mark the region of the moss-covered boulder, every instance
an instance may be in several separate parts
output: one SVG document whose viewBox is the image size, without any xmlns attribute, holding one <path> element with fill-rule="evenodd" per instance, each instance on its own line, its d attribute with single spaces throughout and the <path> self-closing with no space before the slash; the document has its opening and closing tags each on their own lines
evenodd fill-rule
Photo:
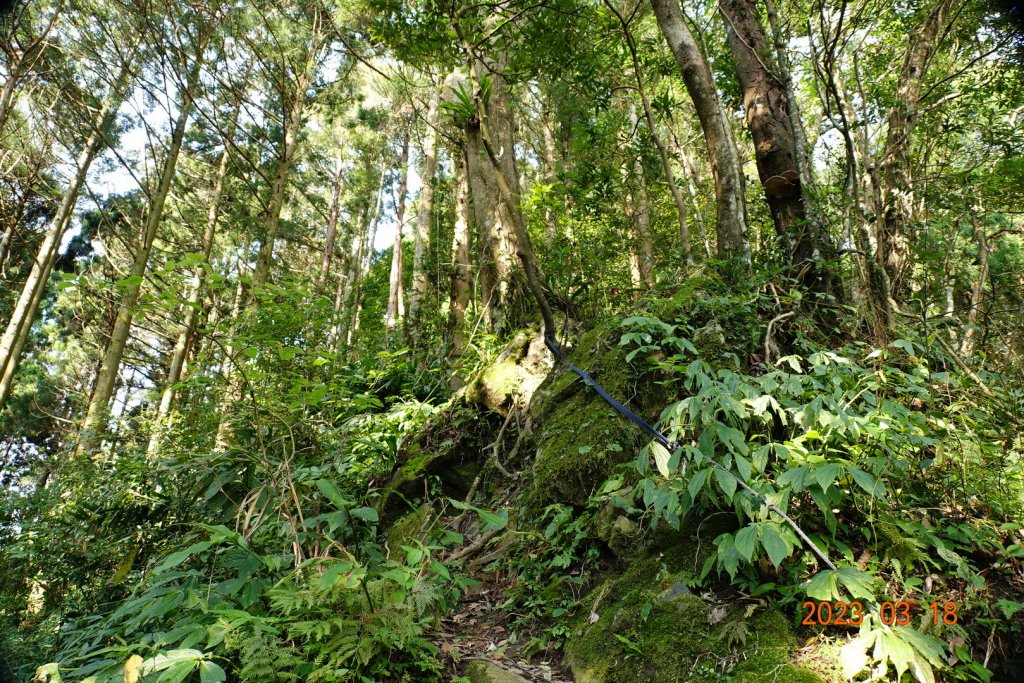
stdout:
<svg viewBox="0 0 1024 683">
<path fill-rule="evenodd" d="M 401 448 L 389 483 L 377 506 L 381 516 L 382 528 L 386 529 L 411 510 L 415 510 L 427 491 L 462 500 L 466 497 L 490 454 L 488 447 L 494 440 L 503 420 L 513 405 L 526 405 L 549 371 L 551 361 L 540 333 L 525 329 L 513 336 L 491 364 L 480 371 L 448 405 L 430 418 Z"/>
<path fill-rule="evenodd" d="M 715 368 L 745 368 L 749 366 L 751 355 L 759 351 L 763 345 L 764 321 L 758 310 L 758 298 L 751 290 L 749 281 L 732 285 L 712 267 L 702 266 L 684 280 L 670 296 L 660 295 L 647 303 L 647 314 L 669 323 L 686 325 L 692 329 L 691 341 L 697 349 L 700 358 Z"/>
<path fill-rule="evenodd" d="M 472 683 L 527 683 L 526 679 L 492 662 L 485 660 L 474 660 L 467 665 L 465 672 L 465 677 Z"/>
<path fill-rule="evenodd" d="M 548 374 L 550 359 L 541 335 L 533 330 L 523 330 L 515 335 L 503 348 L 495 360 L 475 376 L 466 387 L 464 394 L 467 402 L 481 405 L 494 412 L 504 415 L 514 405 L 527 403 L 537 388 Z"/>
<path fill-rule="evenodd" d="M 730 680 L 753 683 L 768 680 L 786 683 L 817 683 L 819 676 L 792 663 L 791 656 L 797 641 L 785 617 L 777 611 L 751 603 L 718 599 L 708 600 L 688 588 L 693 576 L 688 571 L 673 572 L 661 558 L 651 557 L 634 562 L 623 574 L 608 578 L 590 594 L 565 645 L 566 661 L 578 683 L 660 683 L 677 680 L 694 682 Z"/>
<path fill-rule="evenodd" d="M 579 507 L 585 505 L 590 495 L 623 463 L 633 458 L 642 442 L 642 434 L 562 363 L 558 363 L 532 399 L 529 410 L 536 435 L 536 461 L 533 469 L 535 494 L 539 503 L 562 502 Z M 626 359 L 627 350 L 619 346 L 620 332 L 615 328 L 602 326 L 588 332 L 579 339 L 569 357 L 574 364 L 584 369 L 611 395 L 648 420 L 655 421 L 668 399 L 664 391 L 649 378 L 640 377 L 638 372 Z"/>
<path fill-rule="evenodd" d="M 431 525 L 436 513 L 429 503 L 424 502 L 416 509 L 400 517 L 390 526 L 385 536 L 385 544 L 389 554 L 393 557 L 400 556 L 402 546 L 413 546 L 416 540 L 422 540 Z"/>
<path fill-rule="evenodd" d="M 493 438 L 498 417 L 476 405 L 462 400 L 455 400 L 447 407 L 431 417 L 399 450 L 398 458 L 389 483 L 376 506 L 380 514 L 382 528 L 388 528 L 409 511 L 416 510 L 426 491 L 437 489 L 443 495 L 463 499 L 469 491 L 482 465 L 482 453 Z"/>
</svg>

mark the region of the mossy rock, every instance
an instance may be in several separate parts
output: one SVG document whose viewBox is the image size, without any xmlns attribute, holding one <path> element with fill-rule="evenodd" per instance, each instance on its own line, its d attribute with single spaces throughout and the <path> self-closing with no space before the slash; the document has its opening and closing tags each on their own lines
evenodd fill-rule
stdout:
<svg viewBox="0 0 1024 683">
<path fill-rule="evenodd" d="M 757 297 L 753 296 L 748 282 L 732 285 L 711 267 L 703 266 L 684 280 L 672 295 L 651 301 L 647 306 L 649 315 L 670 323 L 688 325 L 694 330 L 691 338 L 700 358 L 716 369 L 723 368 L 735 369 L 747 367 L 750 354 L 758 351 L 763 343 L 764 320 L 757 311 Z"/>
<path fill-rule="evenodd" d="M 791 662 L 791 654 L 796 646 L 796 639 L 785 617 L 774 609 L 760 608 L 747 618 L 747 604 L 710 604 L 686 589 L 688 573 L 672 574 L 659 558 L 648 557 L 637 561 L 620 575 L 607 579 L 589 595 L 565 644 L 566 660 L 578 683 L 662 683 L 674 681 L 720 681 L 724 672 L 732 675 L 732 680 L 751 683 L 768 680 L 790 683 L 814 683 L 821 680 L 815 673 L 800 668 Z"/>
<path fill-rule="evenodd" d="M 512 405 L 522 402 L 528 402 L 537 388 L 548 374 L 549 362 L 542 335 L 532 330 L 523 330 L 516 334 L 502 349 L 495 361 L 478 373 L 470 382 L 464 392 L 465 400 L 469 403 L 479 404 L 494 412 L 505 415 Z"/>
<path fill-rule="evenodd" d="M 632 459 L 642 443 L 642 433 L 586 385 L 582 379 L 560 362 L 534 395 L 529 407 L 537 442 L 536 461 L 533 469 L 534 493 L 538 504 L 561 502 L 582 508 L 595 490 L 617 470 L 618 466 Z M 621 334 L 617 328 L 602 326 L 588 332 L 581 337 L 569 356 L 572 363 L 585 370 L 611 395 L 651 422 L 656 421 L 662 410 L 671 399 L 652 379 L 639 376 L 637 369 L 626 360 L 627 350 L 618 345 Z"/>
<path fill-rule="evenodd" d="M 468 664 L 465 671 L 465 675 L 471 683 L 527 683 L 526 679 L 491 662 L 484 660 L 474 660 Z"/>
<path fill-rule="evenodd" d="M 476 405 L 457 399 L 448 407 L 431 417 L 411 439 L 401 447 L 389 484 L 377 504 L 381 519 L 381 528 L 387 529 L 406 513 L 416 508 L 425 491 L 436 483 L 440 486 L 441 494 L 464 500 L 482 466 L 484 450 L 493 438 L 498 417 Z"/>
</svg>

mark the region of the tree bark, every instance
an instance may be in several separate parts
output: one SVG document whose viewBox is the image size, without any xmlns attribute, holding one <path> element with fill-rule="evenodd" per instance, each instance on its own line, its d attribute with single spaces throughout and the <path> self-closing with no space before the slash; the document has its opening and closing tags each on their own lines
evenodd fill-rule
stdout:
<svg viewBox="0 0 1024 683">
<path fill-rule="evenodd" d="M 320 288 L 325 286 L 328 278 L 336 240 L 337 226 L 340 214 L 340 203 L 344 174 L 342 165 L 339 161 L 334 186 L 331 205 L 328 217 L 327 231 L 324 245 L 318 282 Z"/>
<path fill-rule="evenodd" d="M 174 401 L 176 391 L 175 387 L 183 375 L 185 362 L 192 344 L 195 326 L 200 312 L 206 274 L 215 238 L 220 209 L 229 166 L 229 144 L 226 139 L 224 148 L 221 154 L 216 177 L 210 198 L 202 244 L 202 263 L 196 265 L 193 275 L 188 298 L 184 306 L 184 319 L 176 337 L 175 345 L 172 352 L 165 384 L 157 410 L 147 449 L 147 456 L 152 459 L 158 451 L 165 430 L 167 418 Z"/>
<path fill-rule="evenodd" d="M 398 193 L 395 199 L 396 219 L 397 227 L 393 245 L 389 284 L 389 295 L 385 321 L 385 325 L 388 330 L 393 330 L 404 318 L 405 312 L 403 292 L 403 248 L 402 244 L 404 227 L 405 199 L 408 183 L 409 153 L 409 134 L 405 133 L 403 137 L 399 164 L 400 174 L 398 186 Z"/>
<path fill-rule="evenodd" d="M 747 237 L 747 220 L 742 166 L 729 122 L 722 107 L 707 60 L 686 24 L 678 0 L 651 0 L 659 27 L 680 69 L 684 83 L 696 110 L 706 142 L 715 185 L 717 213 L 717 249 L 719 257 L 725 260 L 737 261 L 749 268 L 750 252 Z"/>
<path fill-rule="evenodd" d="M 918 121 L 921 91 L 930 63 L 939 47 L 951 13 L 957 4 L 957 0 L 937 0 L 923 21 L 912 34 L 897 83 L 896 102 L 889 113 L 885 149 L 880 165 L 882 204 L 878 235 L 879 254 L 890 281 L 893 296 L 899 300 L 905 289 L 904 272 L 908 255 L 911 228 L 915 214 L 914 205 L 911 151 L 912 137 Z"/>
<path fill-rule="evenodd" d="M 723 18 L 738 80 L 742 91 L 746 122 L 754 143 L 756 166 L 777 234 L 781 237 L 792 272 L 811 290 L 823 293 L 833 293 L 832 273 L 821 261 L 833 255 L 830 242 L 812 232 L 807 213 L 799 166 L 794 125 L 788 94 L 771 54 L 771 48 L 752 0 L 723 0 L 719 7 Z"/>
<path fill-rule="evenodd" d="M 241 399 L 242 384 L 237 376 L 238 370 L 235 366 L 235 339 L 241 314 L 244 309 L 247 290 L 244 279 L 251 242 L 247 237 L 240 252 L 238 263 L 237 281 L 231 307 L 229 331 L 227 337 L 227 343 L 224 349 L 221 371 L 221 375 L 225 386 L 217 412 L 219 419 L 214 448 L 219 451 L 228 448 L 232 432 L 229 417 L 232 405 Z"/>
<path fill-rule="evenodd" d="M 135 251 L 135 255 L 104 357 L 94 382 L 86 417 L 80 435 L 78 454 L 87 454 L 96 449 L 106 426 L 107 415 L 119 368 L 130 333 L 137 303 L 148 265 L 149 257 L 161 221 L 166 200 L 176 171 L 177 161 L 193 103 L 193 93 L 198 82 L 201 62 L 197 59 L 192 68 L 182 95 L 178 119 L 174 126 L 158 184 L 151 198 L 144 227 Z"/>
<path fill-rule="evenodd" d="M 492 332 L 500 332 L 508 327 L 517 325 L 523 312 L 522 297 L 528 285 L 518 256 L 523 250 L 522 231 L 516 226 L 521 219 L 519 203 L 520 183 L 515 158 L 512 112 L 509 107 L 507 89 L 503 73 L 507 58 L 503 53 L 492 66 L 479 59 L 472 59 L 470 65 L 473 87 L 479 88 L 483 75 L 489 77 L 491 84 L 489 101 L 479 103 L 479 115 L 465 125 L 467 168 L 476 228 L 480 237 L 478 243 L 481 253 L 480 276 L 485 322 Z M 486 121 L 489 138 L 480 131 Z M 508 192 L 501 191 L 503 184 Z"/>
<path fill-rule="evenodd" d="M 990 249 L 984 230 L 979 224 L 976 213 L 972 211 L 971 220 L 978 246 L 978 274 L 972 286 L 970 302 L 970 309 L 968 313 L 966 328 L 960 347 L 960 353 L 966 356 L 973 356 L 975 349 L 975 338 L 977 331 L 977 323 L 982 303 L 984 286 L 988 278 Z"/>
<path fill-rule="evenodd" d="M 465 314 L 469 303 L 472 272 L 470 257 L 470 229 L 466 162 L 464 158 L 460 158 L 457 164 L 455 191 L 455 219 L 452 249 L 452 258 L 448 328 L 451 341 L 449 355 L 449 361 L 456 366 L 463 353 L 465 344 L 464 330 L 465 324 Z M 452 372 L 450 384 L 453 391 L 463 387 L 463 381 L 457 372 Z"/>
<path fill-rule="evenodd" d="M 408 314 L 411 325 L 411 335 L 414 340 L 418 340 L 420 335 L 418 321 L 423 305 L 428 293 L 428 279 L 426 269 L 426 253 L 430 246 L 434 188 L 433 183 L 437 159 L 437 131 L 441 90 L 439 87 L 434 93 L 428 107 L 422 150 L 423 155 L 419 173 L 422 185 L 419 195 L 415 234 L 412 290 Z"/>
<path fill-rule="evenodd" d="M 284 137 L 280 145 L 274 179 L 271 190 L 271 201 L 266 211 L 265 233 L 261 242 L 253 275 L 250 297 L 256 293 L 269 280 L 276 238 L 280 225 L 281 214 L 285 199 L 292 165 L 302 124 L 302 116 L 305 104 L 306 92 L 309 81 L 309 74 L 304 71 L 299 77 L 290 102 L 286 96 L 282 104 L 287 113 L 284 128 Z"/>
<path fill-rule="evenodd" d="M 67 188 L 38 251 L 0 342 L 0 410 L 5 405 L 13 386 L 14 375 L 43 295 L 63 237 L 71 218 L 80 193 L 91 165 L 105 140 L 105 132 L 113 122 L 120 104 L 128 89 L 131 78 L 131 68 L 126 64 L 121 70 L 95 119 L 92 124 L 92 130 L 78 157 L 75 174 Z"/>
</svg>

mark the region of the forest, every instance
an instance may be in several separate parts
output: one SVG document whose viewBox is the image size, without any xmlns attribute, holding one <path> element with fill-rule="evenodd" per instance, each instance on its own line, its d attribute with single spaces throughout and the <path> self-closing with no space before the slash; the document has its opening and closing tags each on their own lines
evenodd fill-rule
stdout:
<svg viewBox="0 0 1024 683">
<path fill-rule="evenodd" d="M 780 683 L 1024 681 L 1024 11 L 998 0 L 3 0 L 0 16 L 0 683 L 440 683 Z"/>
</svg>

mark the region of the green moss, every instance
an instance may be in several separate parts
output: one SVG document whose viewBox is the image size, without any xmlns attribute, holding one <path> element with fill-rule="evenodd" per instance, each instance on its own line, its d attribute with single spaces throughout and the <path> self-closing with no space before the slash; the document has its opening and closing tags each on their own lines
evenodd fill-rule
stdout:
<svg viewBox="0 0 1024 683">
<path fill-rule="evenodd" d="M 717 296 L 729 288 L 719 274 L 709 267 L 700 267 L 682 282 L 674 294 L 670 297 L 657 299 L 650 308 L 653 315 L 667 322 L 684 321 L 688 319 L 693 309 L 699 305 L 700 301 Z"/>
<path fill-rule="evenodd" d="M 595 392 L 586 388 L 582 379 L 562 365 L 536 392 L 530 408 L 537 436 L 537 456 L 533 473 L 536 497 L 541 504 L 557 501 L 577 506 L 585 505 L 590 495 L 615 471 L 616 467 L 634 457 L 640 434 Z M 625 358 L 626 352 L 617 346 L 618 334 L 609 327 L 600 327 L 580 337 L 569 360 L 587 371 L 610 394 L 625 402 L 637 395 L 637 379 Z M 657 406 L 648 417 L 656 417 L 662 406 Z M 634 410 L 644 413 L 642 406 L 630 403 Z"/>
<path fill-rule="evenodd" d="M 616 466 L 634 457 L 635 435 L 631 434 L 614 411 L 606 406 L 595 405 L 589 396 L 577 394 L 558 407 L 546 425 L 539 439 L 534 473 L 536 489 L 541 503 L 556 501 L 583 507 L 594 490 L 614 472 Z"/>
<path fill-rule="evenodd" d="M 526 679 L 491 662 L 484 660 L 473 660 L 467 666 L 465 672 L 466 676 L 471 683 L 527 683 Z"/>
<path fill-rule="evenodd" d="M 661 558 L 649 557 L 636 561 L 621 575 L 608 579 L 590 594 L 565 645 L 567 660 L 579 683 L 660 683 L 674 681 L 723 681 L 722 671 L 730 672 L 737 681 L 775 680 L 796 683 L 810 683 L 819 680 L 815 674 L 792 665 L 789 660 L 796 641 L 785 618 L 779 612 L 762 608 L 747 618 L 746 605 L 724 603 L 712 605 L 687 591 L 683 580 L 669 570 Z M 724 617 L 720 615 L 710 623 L 713 610 L 726 609 Z"/>
<path fill-rule="evenodd" d="M 415 510 L 401 517 L 391 526 L 386 535 L 386 546 L 393 557 L 400 552 L 402 545 L 411 545 L 420 535 L 421 531 L 425 530 L 434 514 L 433 508 L 427 503 L 423 503 Z"/>
<path fill-rule="evenodd" d="M 520 388 L 528 378 L 529 372 L 511 359 L 505 359 L 489 366 L 478 375 L 466 389 L 465 396 L 467 401 L 484 405 L 493 410 L 501 410 L 507 407 L 518 393 Z"/>
<path fill-rule="evenodd" d="M 461 499 L 465 497 L 481 466 L 483 449 L 492 437 L 492 421 L 478 405 L 456 400 L 443 410 L 431 417 L 416 434 L 403 444 L 389 484 L 375 506 L 381 517 L 381 527 L 385 529 L 395 523 L 397 519 L 415 507 L 415 503 L 434 482 L 439 482 L 443 494 Z"/>
</svg>

